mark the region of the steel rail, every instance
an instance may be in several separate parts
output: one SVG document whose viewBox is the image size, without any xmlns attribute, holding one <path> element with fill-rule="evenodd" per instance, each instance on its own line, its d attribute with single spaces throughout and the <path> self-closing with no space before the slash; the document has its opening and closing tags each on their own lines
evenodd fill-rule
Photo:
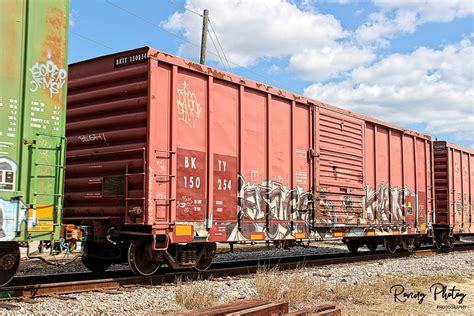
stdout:
<svg viewBox="0 0 474 316">
<path fill-rule="evenodd" d="M 383 251 L 369 252 L 328 254 L 262 259 L 220 262 L 212 264 L 208 270 L 204 271 L 185 270 L 179 271 L 163 268 L 160 274 L 149 276 L 136 276 L 129 270 L 107 271 L 101 274 L 90 273 L 74 273 L 39 276 L 26 276 L 16 277 L 9 286 L 0 289 L 0 299 L 25 298 L 76 293 L 90 291 L 106 290 L 144 286 L 154 286 L 168 283 L 175 283 L 180 280 L 185 281 L 190 281 L 231 276 L 241 276 L 255 273 L 260 270 L 288 270 L 306 267 L 311 267 L 401 258 L 413 256 L 429 255 L 457 251 L 474 251 L 474 244 L 456 244 L 454 248 L 430 249 L 425 248 L 411 252 L 399 252 L 392 254 Z"/>
</svg>

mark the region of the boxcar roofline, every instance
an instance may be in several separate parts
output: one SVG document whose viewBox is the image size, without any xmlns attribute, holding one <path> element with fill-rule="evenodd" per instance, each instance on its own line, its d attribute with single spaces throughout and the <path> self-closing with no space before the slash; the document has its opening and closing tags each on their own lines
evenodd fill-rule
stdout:
<svg viewBox="0 0 474 316">
<path fill-rule="evenodd" d="M 70 64 L 70 66 L 75 66 L 85 62 L 89 62 L 100 59 L 118 55 L 128 55 L 134 52 L 148 50 L 148 57 L 159 62 L 164 62 L 168 64 L 174 65 L 210 76 L 214 78 L 241 85 L 267 93 L 271 94 L 275 96 L 295 101 L 301 104 L 315 105 L 325 109 L 360 119 L 400 131 L 400 132 L 428 140 L 432 140 L 431 136 L 408 129 L 368 116 L 347 110 L 316 100 L 294 93 L 290 92 L 274 87 L 227 72 L 194 62 L 190 60 L 183 58 L 152 48 L 148 46 L 138 48 L 101 56 Z"/>
<path fill-rule="evenodd" d="M 445 144 L 447 148 L 451 148 L 465 153 L 470 153 L 468 154 L 474 155 L 474 149 L 469 148 L 465 147 L 455 144 L 445 141 L 433 141 L 436 143 L 443 143 Z"/>
</svg>

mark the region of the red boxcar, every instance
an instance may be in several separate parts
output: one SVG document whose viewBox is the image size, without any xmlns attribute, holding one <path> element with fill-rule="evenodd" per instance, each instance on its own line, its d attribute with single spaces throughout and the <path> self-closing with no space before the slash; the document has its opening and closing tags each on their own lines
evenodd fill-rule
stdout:
<svg viewBox="0 0 474 316">
<path fill-rule="evenodd" d="M 216 242 L 273 241 L 284 243 L 329 237 L 344 237 L 352 251 L 365 243 L 374 248 L 385 240 L 391 250 L 412 245 L 432 229 L 432 184 L 431 167 L 432 145 L 430 137 L 287 92 L 145 47 L 69 65 L 68 142 L 64 222 L 93 227 L 92 239 L 85 244 L 85 264 L 95 270 L 127 258 L 136 272 L 144 274 L 154 272 L 153 263 L 165 261 L 173 267 L 206 266 L 212 257 Z M 137 256 L 143 248 L 148 249 L 147 255 Z"/>
<path fill-rule="evenodd" d="M 452 243 L 460 234 L 474 234 L 473 212 L 472 208 L 474 184 L 474 150 L 465 148 L 442 141 L 436 141 L 434 144 L 434 170 L 436 197 L 436 221 L 435 230 L 439 236 L 438 241 Z"/>
</svg>

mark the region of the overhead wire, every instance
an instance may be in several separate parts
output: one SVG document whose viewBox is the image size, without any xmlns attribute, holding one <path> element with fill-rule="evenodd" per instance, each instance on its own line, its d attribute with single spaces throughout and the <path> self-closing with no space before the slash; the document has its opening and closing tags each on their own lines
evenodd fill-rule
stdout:
<svg viewBox="0 0 474 316">
<path fill-rule="evenodd" d="M 187 8 L 176 1 L 174 0 L 167 0 L 171 3 L 178 7 L 185 9 L 185 10 L 195 14 L 201 17 L 203 17 L 203 14 L 199 14 L 201 13 L 195 11 L 188 8 Z"/>
<path fill-rule="evenodd" d="M 230 66 L 228 69 L 227 67 L 224 63 L 224 62 L 221 56 L 220 55 L 219 50 L 218 50 L 213 38 L 211 34 L 208 29 L 208 31 L 207 32 L 217 53 L 218 55 L 218 57 L 221 63 L 227 71 L 230 71 Z"/>
<path fill-rule="evenodd" d="M 191 45 L 200 48 L 200 45 L 192 42 L 185 38 L 175 33 L 169 31 L 160 25 L 152 22 L 145 18 L 144 18 L 137 14 L 112 2 L 111 0 L 105 0 L 106 3 L 133 16 L 138 19 L 163 31 Z M 234 66 L 242 68 L 251 73 L 261 78 L 274 83 L 281 87 L 285 87 L 281 83 L 273 79 L 268 78 L 268 77 L 253 70 L 245 66 L 239 64 L 230 60 L 225 57 L 228 62 L 229 68 L 231 68 L 230 65 L 234 65 Z M 173 0 L 169 0 L 169 2 L 184 9 L 185 10 L 202 17 L 204 16 L 193 10 L 189 9 L 185 7 Z M 208 51 L 208 53 L 219 58 L 218 54 L 212 51 Z M 212 24 L 211 27 L 212 30 Z"/>
<path fill-rule="evenodd" d="M 198 44 L 194 43 L 179 35 L 170 31 L 169 31 L 160 25 L 148 20 L 125 8 L 114 3 L 109 0 L 105 0 L 105 2 L 112 6 L 129 14 L 140 20 L 161 30 L 185 42 L 189 44 L 199 48 L 201 46 Z M 211 52 L 211 54 L 216 55 L 216 54 Z"/>
<path fill-rule="evenodd" d="M 217 54 L 219 55 L 218 57 L 220 60 L 222 65 L 230 70 L 233 67 L 231 67 L 227 58 L 217 35 L 213 28 L 212 23 L 210 17 L 208 17 L 208 21 L 212 31 L 220 49 L 220 50 L 226 61 L 226 65 L 220 56 L 219 50 L 217 46 L 216 46 L 212 37 L 212 35 L 208 30 L 208 34 L 211 39 L 212 42 Z M 204 19 L 204 15 L 200 13 L 186 7 L 174 0 L 168 0 L 168 1 L 176 6 L 194 14 Z"/>
<path fill-rule="evenodd" d="M 231 67 L 228 60 L 223 48 L 216 33 L 213 28 L 212 23 L 210 19 L 208 19 L 209 23 L 209 24 L 211 27 L 212 32 L 213 32 L 219 46 L 226 61 L 228 68 L 230 69 Z"/>
<path fill-rule="evenodd" d="M 98 41 L 83 35 L 71 30 L 70 29 L 70 33 L 82 38 L 98 45 L 113 51 L 113 52 L 117 52 L 117 50 L 113 48 Z"/>
</svg>

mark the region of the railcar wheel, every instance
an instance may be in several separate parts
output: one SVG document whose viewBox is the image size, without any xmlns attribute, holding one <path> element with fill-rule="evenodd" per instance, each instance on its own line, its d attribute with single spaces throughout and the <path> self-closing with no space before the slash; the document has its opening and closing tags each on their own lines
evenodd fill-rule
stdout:
<svg viewBox="0 0 474 316">
<path fill-rule="evenodd" d="M 405 250 L 412 253 L 415 248 L 415 241 L 413 237 L 405 237 L 407 238 L 403 238 L 402 241 L 403 250 Z"/>
<path fill-rule="evenodd" d="M 454 235 L 453 237 L 447 237 L 445 244 L 450 248 L 454 248 L 455 239 Z"/>
<path fill-rule="evenodd" d="M 152 239 L 144 236 L 133 241 L 130 245 L 128 253 L 128 262 L 133 272 L 137 275 L 142 275 L 146 276 L 153 275 L 159 269 L 161 265 L 161 261 L 155 260 L 153 255 L 152 244 Z"/>
<path fill-rule="evenodd" d="M 387 252 L 392 253 L 392 254 L 396 252 L 398 246 L 394 239 L 390 238 L 386 238 L 384 241 L 384 246 Z"/>
<path fill-rule="evenodd" d="M 11 281 L 16 273 L 19 266 L 20 260 L 20 253 L 18 245 L 16 245 L 10 248 L 0 250 L 0 287 L 4 286 Z"/>
<path fill-rule="evenodd" d="M 376 243 L 367 243 L 366 245 L 369 250 L 373 252 L 375 252 L 377 250 L 378 244 Z"/>
<path fill-rule="evenodd" d="M 349 251 L 353 253 L 356 253 L 358 250 L 360 245 L 355 242 L 348 240 L 346 244 Z"/>
<path fill-rule="evenodd" d="M 92 255 L 88 255 L 87 253 L 83 253 L 81 258 L 82 262 L 86 268 L 93 272 L 98 273 L 106 271 L 112 264 L 112 261 L 100 258 L 97 258 Z"/>
<path fill-rule="evenodd" d="M 435 239 L 433 242 L 434 247 L 437 249 L 441 249 L 443 244 L 441 240 L 439 239 Z"/>
<path fill-rule="evenodd" d="M 213 258 L 201 258 L 201 259 L 195 267 L 196 270 L 199 271 L 204 271 L 208 269 L 211 266 Z"/>
<path fill-rule="evenodd" d="M 195 267 L 196 271 L 204 271 L 208 269 L 211 266 L 213 258 L 215 254 L 216 250 L 217 247 L 215 243 L 212 244 L 208 244 L 204 250 L 205 253 L 203 255 Z"/>
</svg>

